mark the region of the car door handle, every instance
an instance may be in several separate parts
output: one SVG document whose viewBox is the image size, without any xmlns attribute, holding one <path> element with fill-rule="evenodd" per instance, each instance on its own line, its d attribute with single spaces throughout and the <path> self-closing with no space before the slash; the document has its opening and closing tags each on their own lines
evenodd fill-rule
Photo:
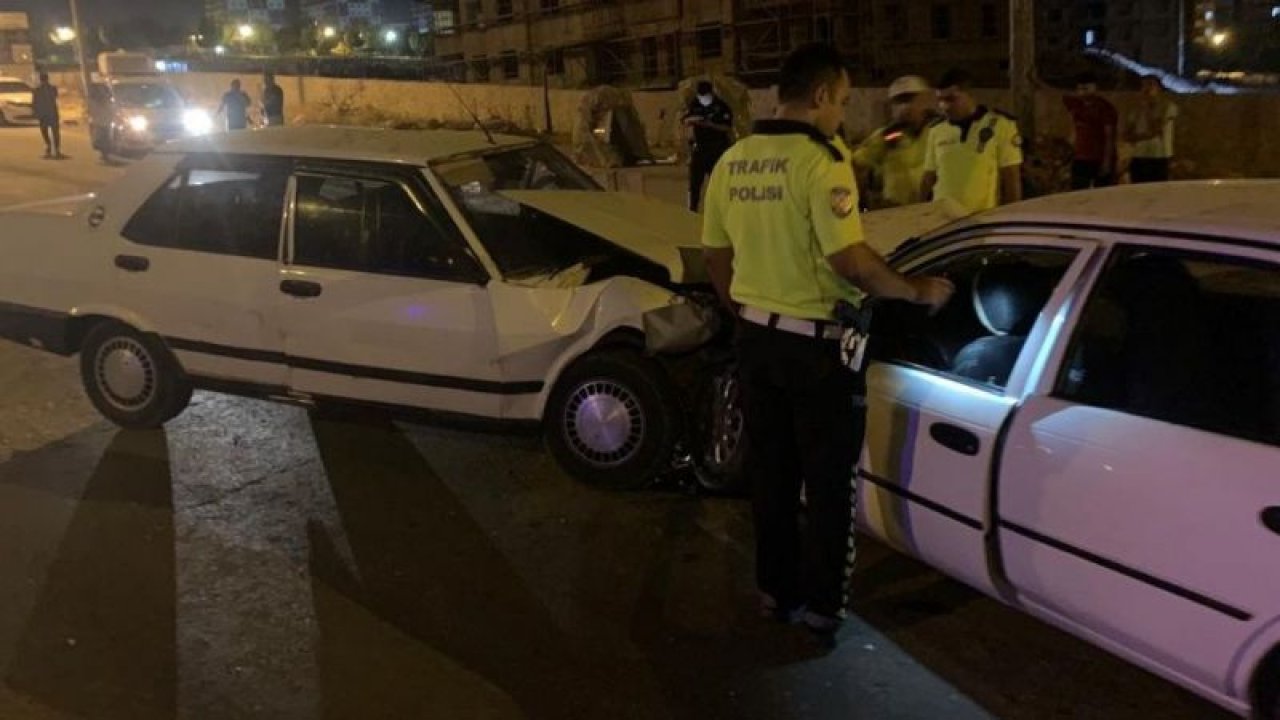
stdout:
<svg viewBox="0 0 1280 720">
<path fill-rule="evenodd" d="M 148 270 L 150 265 L 149 259 L 141 256 L 127 255 L 118 255 L 113 259 L 116 267 L 129 272 L 144 272 Z"/>
<path fill-rule="evenodd" d="M 1265 508 L 1260 515 L 1262 524 L 1268 529 L 1277 534 L 1280 534 L 1280 506 L 1273 506 Z"/>
<path fill-rule="evenodd" d="M 300 298 L 312 298 L 320 296 L 323 290 L 322 286 L 318 283 L 309 281 L 297 280 L 283 280 L 280 285 L 280 289 L 283 293 Z"/>
<path fill-rule="evenodd" d="M 958 453 L 968 456 L 976 456 L 980 449 L 980 441 L 977 435 L 970 431 L 952 424 L 939 422 L 931 425 L 929 430 L 931 438 L 941 445 Z"/>
</svg>

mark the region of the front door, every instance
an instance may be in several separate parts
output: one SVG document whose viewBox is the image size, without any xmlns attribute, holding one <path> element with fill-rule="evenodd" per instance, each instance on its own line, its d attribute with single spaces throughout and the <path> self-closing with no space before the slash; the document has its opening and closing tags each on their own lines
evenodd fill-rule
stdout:
<svg viewBox="0 0 1280 720">
<path fill-rule="evenodd" d="M 1000 548 L 1008 579 L 1028 606 L 1103 639 L 1119 652 L 1147 661 L 1208 690 L 1229 693 L 1228 679 L 1242 645 L 1280 612 L 1280 312 L 1280 257 L 1240 247 L 1253 258 L 1225 259 L 1198 243 L 1169 241 L 1156 248 L 1133 246 L 1116 248 L 1081 315 L 1056 377 L 1050 373 L 1013 422 L 999 488 Z"/>
<path fill-rule="evenodd" d="M 496 363 L 496 339 L 485 275 L 454 226 L 424 184 L 414 174 L 376 166 L 338 166 L 304 171 L 295 174 L 290 262 L 278 290 L 285 298 L 284 317 L 291 389 L 299 393 L 489 417 L 498 415 L 502 395 L 519 389 L 504 383 Z"/>
<path fill-rule="evenodd" d="M 958 286 L 953 300 L 934 318 L 920 308 L 893 303 L 877 309 L 873 334 L 878 340 L 868 378 L 868 436 L 859 476 L 859 522 L 868 532 L 979 589 L 993 592 L 984 537 L 989 527 L 989 484 L 1002 430 L 1037 359 L 1037 349 L 1051 333 L 1050 318 L 1061 305 L 1066 290 L 1083 265 L 1084 245 L 1068 241 L 1000 237 L 955 245 L 913 267 L 912 272 L 945 275 Z"/>
</svg>

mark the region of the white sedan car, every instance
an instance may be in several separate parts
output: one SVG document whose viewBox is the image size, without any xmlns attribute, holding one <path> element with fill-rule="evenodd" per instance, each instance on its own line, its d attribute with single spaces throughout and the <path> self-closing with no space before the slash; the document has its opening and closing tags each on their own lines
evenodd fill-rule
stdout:
<svg viewBox="0 0 1280 720">
<path fill-rule="evenodd" d="M 33 90 L 28 84 L 18 78 L 6 77 L 0 77 L 0 125 L 32 124 L 36 121 L 33 109 Z"/>
<path fill-rule="evenodd" d="M 859 475 L 858 523 L 868 533 L 982 591 L 1115 653 L 1242 715 L 1280 720 L 1280 202 L 1280 181 L 1152 184 L 1061 195 L 1009 206 L 954 224 L 906 244 L 892 258 L 901 270 L 949 276 L 958 286 L 953 302 L 936 316 L 890 302 L 878 307 L 873 325 L 876 361 L 868 375 L 868 440 Z"/>
<path fill-rule="evenodd" d="M 229 134 L 164 145 L 100 194 L 9 209 L 0 214 L 6 262 L 0 264 L 0 336 L 63 354 L 79 353 L 86 392 L 103 415 L 125 427 L 156 427 L 183 411 L 195 387 L 315 405 L 335 400 L 426 412 L 429 418 L 542 428 L 553 455 L 577 477 L 620 486 L 639 485 L 692 456 L 724 459 L 702 463 L 705 478 L 728 477 L 739 427 L 712 422 L 697 408 L 728 364 L 715 350 L 719 319 L 702 274 L 698 217 L 682 208 L 604 190 L 551 146 L 516 137 L 487 138 L 480 132 L 367 130 L 306 126 Z M 699 441 L 718 427 L 720 445 Z"/>
</svg>

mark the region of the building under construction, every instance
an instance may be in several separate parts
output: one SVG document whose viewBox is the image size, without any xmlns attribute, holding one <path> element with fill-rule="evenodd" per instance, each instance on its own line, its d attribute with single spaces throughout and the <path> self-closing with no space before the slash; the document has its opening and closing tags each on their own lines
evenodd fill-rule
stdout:
<svg viewBox="0 0 1280 720">
<path fill-rule="evenodd" d="M 483 82 L 580 87 L 604 83 L 641 87 L 670 87 L 686 76 L 710 72 L 728 73 L 753 86 L 772 84 L 783 58 L 793 49 L 812 40 L 833 43 L 853 61 L 858 83 L 884 83 L 898 74 L 913 73 L 935 76 L 951 65 L 964 65 L 982 82 L 1005 84 L 1008 64 L 1008 3 L 995 0 L 950 0 L 942 3 L 911 0 L 436 0 L 436 56 L 455 78 Z"/>
</svg>

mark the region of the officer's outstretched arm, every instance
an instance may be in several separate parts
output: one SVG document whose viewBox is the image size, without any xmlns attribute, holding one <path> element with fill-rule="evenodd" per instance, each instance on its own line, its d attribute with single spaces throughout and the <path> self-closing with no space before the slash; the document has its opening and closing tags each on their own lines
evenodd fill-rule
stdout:
<svg viewBox="0 0 1280 720">
<path fill-rule="evenodd" d="M 906 277 L 891 268 L 877 252 L 862 242 L 827 257 L 828 261 L 836 272 L 873 297 L 902 300 L 914 303 L 927 305 L 935 311 L 945 305 L 954 291 L 954 286 L 946 279 L 932 276 Z"/>
</svg>

